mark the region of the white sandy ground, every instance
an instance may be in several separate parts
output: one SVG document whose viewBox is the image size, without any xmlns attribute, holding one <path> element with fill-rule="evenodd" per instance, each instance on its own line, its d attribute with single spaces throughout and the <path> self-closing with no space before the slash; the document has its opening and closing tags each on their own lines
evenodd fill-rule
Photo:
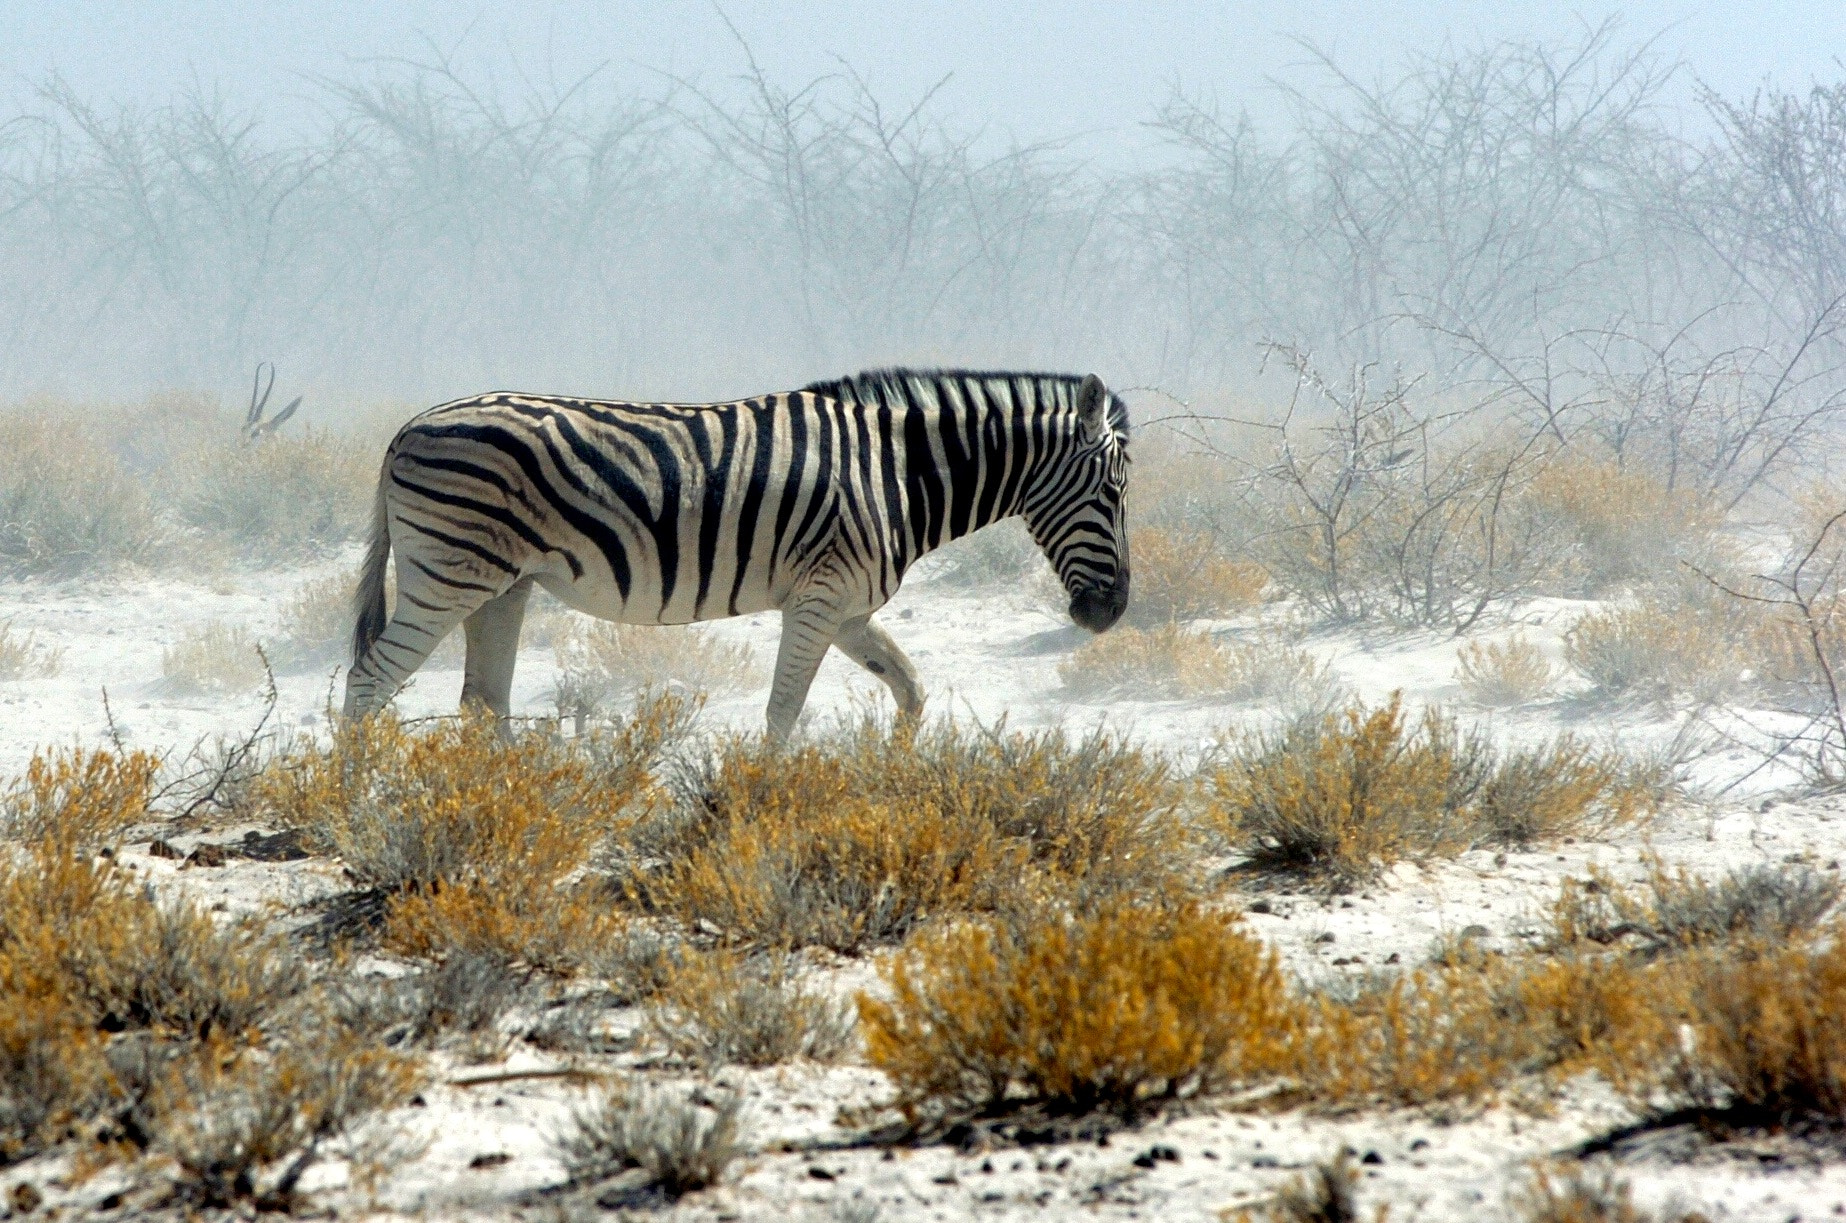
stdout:
<svg viewBox="0 0 1846 1223">
<path fill-rule="evenodd" d="M 1561 1101 L 1512 1103 L 1450 1114 L 1380 1110 L 1340 1119 L 1222 1110 L 1160 1120 L 1107 1141 L 965 1152 L 947 1147 L 827 1149 L 855 1133 L 839 1110 L 876 1105 L 888 1089 L 878 1073 L 850 1065 L 720 1072 L 719 1079 L 747 1090 L 749 1156 L 726 1184 L 656 1212 L 682 1219 L 1209 1219 L 1272 1193 L 1282 1180 L 1347 1146 L 1364 1157 L 1361 1206 L 1389 1203 L 1391 1221 L 1498 1219 L 1527 1165 L 1622 1124 L 1628 1114 L 1594 1081 L 1580 1080 Z M 1437 939 L 1462 935 L 1508 945 L 1530 932 L 1561 880 L 1594 866 L 1639 879 L 1650 854 L 1708 876 L 1755 862 L 1803 861 L 1833 871 L 1846 856 L 1846 801 L 1774 799 L 1771 789 L 1788 779 L 1762 770 L 1721 794 L 1605 840 L 1396 868 L 1360 894 L 1332 898 L 1289 889 L 1247 896 L 1272 910 L 1247 917 L 1294 971 L 1310 979 L 1424 960 Z M 0 776 L 18 772 L 38 746 L 104 738 L 103 688 L 127 745 L 181 752 L 200 737 L 247 731 L 261 711 L 260 697 L 190 700 L 162 695 L 160 652 L 190 628 L 218 618 L 270 633 L 299 581 L 351 568 L 340 564 L 219 579 L 209 588 L 161 579 L 0 586 L 0 618 L 65 651 L 57 676 L 0 683 Z M 1204 703 L 1074 703 L 1060 693 L 1056 670 L 1082 636 L 1031 591 L 972 593 L 914 578 L 883 617 L 931 686 L 933 710 L 1026 726 L 1107 722 L 1167 751 L 1190 757 L 1226 728 L 1260 723 L 1271 714 Z M 564 1178 L 547 1142 L 575 1095 L 557 1080 L 527 1079 L 471 1087 L 438 1086 L 383 1120 L 409 1142 L 392 1170 L 369 1189 L 352 1184 L 342 1158 L 328 1158 L 307 1182 L 342 1216 L 373 1212 L 430 1218 L 553 1217 L 559 1207 L 541 1193 Z M 1675 1199 L 1717 1220 L 1791 1221 L 1846 1216 L 1846 1156 L 1766 1138 L 1703 1149 L 1688 1159 L 1661 1141 L 1624 1154 L 1618 1166 L 1644 1207 Z M 1306 644 L 1369 702 L 1402 688 L 1408 700 L 1468 708 L 1453 678 L 1456 640 L 1439 634 L 1312 635 Z M 230 912 L 305 901 L 342 890 L 337 864 L 315 861 L 184 868 L 147 854 L 144 841 L 123 858 L 162 892 L 183 891 Z M 1681 716 L 1652 709 L 1597 709 L 1567 695 L 1514 714 L 1479 715 L 1510 741 L 1568 731 L 1647 748 L 1672 741 Z M 662 1081 L 694 1081 L 646 1051 L 568 1061 L 515 1041 L 499 1063 L 442 1065 L 437 1080 L 524 1070 L 642 1066 Z M 29 1180 L 68 1212 L 85 1213 L 120 1183 L 111 1173 L 65 1188 L 63 1157 L 46 1157 L 0 1172 L 0 1189 Z M 331 689 L 324 673 L 282 676 L 276 714 L 283 726 L 319 726 Z M 1517 625 L 1552 650 L 1582 605 L 1553 600 L 1523 606 L 1479 635 L 1503 635 Z M 837 655 L 824 667 L 809 706 L 821 718 L 880 690 Z M 458 669 L 428 669 L 399 703 L 407 715 L 452 712 L 460 687 Z M 518 712 L 545 713 L 555 673 L 548 650 L 527 648 L 514 693 Z M 1693 770 L 1710 794 L 1750 773 L 1758 757 L 1714 741 Z M 713 701 L 704 715 L 713 722 L 759 726 L 764 691 Z M 772 655 L 777 617 L 768 614 L 720 624 L 714 630 Z M 843 993 L 875 984 L 869 964 L 816 956 L 816 967 Z M 1134 1162 L 1156 1145 L 1172 1148 L 1178 1159 Z M 202 840 L 241 838 L 240 828 L 212 828 Z M 637 1015 L 621 1013 L 613 1033 L 634 1032 Z"/>
</svg>

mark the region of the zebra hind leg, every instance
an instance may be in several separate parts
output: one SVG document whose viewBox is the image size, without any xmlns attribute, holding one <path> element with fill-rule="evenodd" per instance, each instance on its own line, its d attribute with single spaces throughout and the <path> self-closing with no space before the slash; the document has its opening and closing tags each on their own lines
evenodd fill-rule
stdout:
<svg viewBox="0 0 1846 1223">
<path fill-rule="evenodd" d="M 464 712 L 472 705 L 482 706 L 497 719 L 510 717 L 510 696 L 522 623 L 533 582 L 528 578 L 516 583 L 504 593 L 487 601 L 470 613 L 463 622 L 466 639 L 466 655 L 461 702 Z"/>
<path fill-rule="evenodd" d="M 413 673 L 421 667 L 442 639 L 496 592 L 474 589 L 431 589 L 425 582 L 410 591 L 400 587 L 393 616 L 362 658 L 355 662 L 348 676 L 344 714 L 348 719 L 382 711 Z"/>
<path fill-rule="evenodd" d="M 915 667 L 890 636 L 869 615 L 849 620 L 843 625 L 835 642 L 836 647 L 883 682 L 890 690 L 897 705 L 900 718 L 908 720 L 920 718 L 925 698 Z"/>
</svg>

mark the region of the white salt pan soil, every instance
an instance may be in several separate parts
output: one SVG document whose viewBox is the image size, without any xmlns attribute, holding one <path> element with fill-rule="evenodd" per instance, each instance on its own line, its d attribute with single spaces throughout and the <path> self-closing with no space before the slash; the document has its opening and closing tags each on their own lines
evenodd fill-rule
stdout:
<svg viewBox="0 0 1846 1223">
<path fill-rule="evenodd" d="M 1530 1161 L 1558 1154 L 1631 1119 L 1607 1092 L 1585 1079 L 1561 1101 L 1448 1112 L 1372 1111 L 1338 1119 L 1227 1110 L 1160 1119 L 1107 1140 L 979 1150 L 854 1146 L 840 1110 L 873 1107 L 889 1094 L 882 1076 L 849 1060 L 843 1066 L 719 1072 L 718 1079 L 746 1090 L 749 1156 L 723 1186 L 643 1213 L 681 1219 L 1217 1219 L 1345 1147 L 1363 1158 L 1359 1198 L 1365 1216 L 1388 1202 L 1392 1222 L 1498 1219 Z M 1466 932 L 1495 946 L 1517 943 L 1564 880 L 1595 865 L 1621 878 L 1641 878 L 1650 854 L 1708 877 L 1752 863 L 1803 861 L 1832 872 L 1846 856 L 1846 804 L 1833 799 L 1777 800 L 1772 788 L 1789 782 L 1743 747 L 1709 746 L 1693 769 L 1708 798 L 1606 840 L 1394 868 L 1367 890 L 1341 898 L 1298 890 L 1266 891 L 1248 921 L 1306 979 L 1422 961 L 1436 940 Z M 57 676 L 0 682 L 0 769 L 16 774 L 40 745 L 105 741 L 104 692 L 126 745 L 182 753 L 202 737 L 245 733 L 263 710 L 260 695 L 195 700 L 162 694 L 161 649 L 209 620 L 241 622 L 263 637 L 300 581 L 352 568 L 341 564 L 226 579 L 212 589 L 156 579 L 0 586 L 0 619 L 65 652 Z M 1190 757 L 1222 730 L 1259 723 L 1274 714 L 1207 703 L 1074 702 L 1061 692 L 1056 670 L 1083 635 L 1032 592 L 972 592 L 914 579 L 881 618 L 915 661 L 932 694 L 931 711 L 1025 727 L 1108 723 L 1168 752 Z M 384 1118 L 411 1139 L 393 1171 L 367 1190 L 351 1183 L 337 1151 L 308 1176 L 318 1201 L 347 1217 L 371 1212 L 432 1218 L 553 1217 L 559 1203 L 542 1195 L 565 1177 L 547 1142 L 575 1095 L 556 1079 L 528 1078 L 471 1086 L 442 1085 L 473 1076 L 560 1068 L 566 1061 L 515 1041 L 502 1063 L 440 1066 L 421 1102 Z M 1715 1146 L 1670 1136 L 1623 1149 L 1618 1166 L 1644 1208 L 1674 1200 L 1715 1220 L 1813 1220 L 1846 1215 L 1846 1154 L 1770 1136 Z M 1611 712 L 1565 696 L 1507 715 L 1471 710 L 1453 679 L 1457 641 L 1439 634 L 1310 635 L 1305 644 L 1368 702 L 1400 689 L 1409 703 L 1440 702 L 1516 741 L 1568 731 L 1648 749 L 1672 742 L 1683 717 L 1654 708 Z M 142 843 L 123 857 L 158 889 L 184 891 L 236 913 L 278 900 L 292 905 L 342 890 L 337 865 L 315 860 L 186 868 L 148 854 Z M 85 1212 L 120 1183 L 110 1174 L 64 1188 L 65 1157 L 49 1156 L 0 1172 L 0 1188 L 28 1180 L 68 1211 Z M 316 729 L 339 692 L 325 672 L 279 677 L 279 724 Z M 838 655 L 827 660 L 809 702 L 810 716 L 822 718 L 883 691 Z M 1552 601 L 1519 607 L 1479 636 L 1503 635 L 1517 625 L 1549 649 L 1586 605 Z M 406 715 L 452 713 L 460 690 L 459 664 L 425 670 L 398 704 Z M 555 670 L 549 650 L 526 648 L 515 688 L 515 712 L 547 715 Z M 772 658 L 778 619 L 771 613 L 712 626 Z M 755 729 L 766 690 L 710 702 L 705 719 Z M 817 958 L 816 967 L 846 993 L 876 982 L 867 962 Z M 646 1048 L 573 1063 L 604 1069 L 649 1064 Z M 241 838 L 242 828 L 211 828 L 204 840 Z M 1233 637 L 1252 625 L 1216 626 Z"/>
</svg>

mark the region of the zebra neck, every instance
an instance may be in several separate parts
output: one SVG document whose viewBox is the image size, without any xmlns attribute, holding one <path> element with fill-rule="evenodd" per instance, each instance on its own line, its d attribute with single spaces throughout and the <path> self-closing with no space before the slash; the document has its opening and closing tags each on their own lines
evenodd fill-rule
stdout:
<svg viewBox="0 0 1846 1223">
<path fill-rule="evenodd" d="M 939 403 L 924 415 L 926 433 L 911 428 L 907 456 L 907 477 L 918 555 L 1021 512 L 1031 480 L 1034 452 L 1025 413 L 1009 405 L 964 402 L 956 404 Z"/>
</svg>

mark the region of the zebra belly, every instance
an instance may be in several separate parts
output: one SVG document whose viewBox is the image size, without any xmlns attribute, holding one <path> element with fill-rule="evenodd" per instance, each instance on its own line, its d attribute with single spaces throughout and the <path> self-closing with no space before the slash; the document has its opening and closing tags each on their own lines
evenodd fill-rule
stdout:
<svg viewBox="0 0 1846 1223">
<path fill-rule="evenodd" d="M 678 598 L 662 609 L 658 587 L 632 588 L 626 601 L 612 581 L 585 576 L 574 580 L 565 573 L 548 570 L 535 575 L 538 584 L 567 606 L 585 614 L 620 623 L 652 625 L 700 622 L 777 609 L 782 601 L 770 590 L 767 582 L 746 580 L 738 591 L 735 610 L 731 605 L 728 587 L 723 598 L 708 598 L 702 608 L 694 609 Z"/>
</svg>

